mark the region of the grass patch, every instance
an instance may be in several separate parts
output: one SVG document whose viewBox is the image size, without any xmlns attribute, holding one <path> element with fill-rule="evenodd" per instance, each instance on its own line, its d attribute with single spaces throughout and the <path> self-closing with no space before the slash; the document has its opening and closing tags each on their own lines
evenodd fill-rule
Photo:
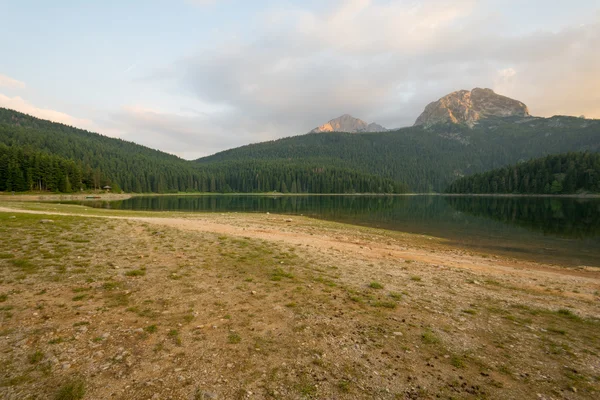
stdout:
<svg viewBox="0 0 600 400">
<path fill-rule="evenodd" d="M 462 357 L 458 355 L 453 355 L 450 360 L 451 365 L 456 368 L 460 369 L 465 368 L 465 359 Z"/>
<path fill-rule="evenodd" d="M 81 380 L 76 380 L 71 382 L 67 383 L 60 387 L 55 396 L 54 395 L 54 400 L 78 400 L 83 398 L 85 394 L 85 383 Z"/>
<path fill-rule="evenodd" d="M 551 327 L 546 328 L 547 331 L 552 333 L 562 335 L 566 335 L 567 332 L 565 330 L 557 328 Z"/>
<path fill-rule="evenodd" d="M 136 270 L 127 271 L 125 274 L 125 276 L 132 277 L 145 276 L 146 274 L 146 270 L 144 269 L 134 269 Z"/>
<path fill-rule="evenodd" d="M 369 286 L 370 288 L 375 289 L 383 289 L 384 287 L 381 283 L 374 281 L 369 284 Z"/>
<path fill-rule="evenodd" d="M 28 360 L 30 363 L 31 364 L 36 364 L 40 362 L 44 357 L 44 353 L 39 350 L 36 350 L 36 351 L 28 356 Z"/>
<path fill-rule="evenodd" d="M 402 294 L 397 292 L 391 292 L 387 295 L 391 298 L 396 301 L 400 301 L 402 298 Z"/>
<path fill-rule="evenodd" d="M 423 279 L 419 276 L 411 276 L 410 279 L 412 281 L 419 282 Z"/>
<path fill-rule="evenodd" d="M 158 329 L 156 325 L 149 325 L 144 328 L 144 331 L 148 333 L 153 333 L 157 332 Z"/>
<path fill-rule="evenodd" d="M 240 343 L 242 339 L 241 338 L 238 333 L 232 332 L 228 335 L 228 343 L 232 344 L 236 344 Z"/>
<path fill-rule="evenodd" d="M 291 273 L 284 270 L 280 268 L 276 268 L 271 272 L 270 279 L 273 281 L 280 281 L 284 278 L 293 279 L 294 275 Z"/>
<path fill-rule="evenodd" d="M 380 307 L 384 308 L 393 309 L 397 307 L 397 304 L 393 301 L 375 301 L 375 302 L 371 304 L 375 307 Z"/>
<path fill-rule="evenodd" d="M 432 331 L 428 329 L 429 330 L 424 331 L 421 336 L 422 342 L 426 344 L 436 344 L 440 342 L 440 340 Z"/>
<path fill-rule="evenodd" d="M 20 270 L 25 273 L 33 273 L 38 268 L 28 260 L 24 259 L 11 259 L 9 262 L 16 268 Z"/>
<path fill-rule="evenodd" d="M 580 321 L 582 320 L 581 317 L 580 317 L 571 311 L 567 309 L 559 309 L 556 313 L 560 316 L 575 321 Z"/>
</svg>

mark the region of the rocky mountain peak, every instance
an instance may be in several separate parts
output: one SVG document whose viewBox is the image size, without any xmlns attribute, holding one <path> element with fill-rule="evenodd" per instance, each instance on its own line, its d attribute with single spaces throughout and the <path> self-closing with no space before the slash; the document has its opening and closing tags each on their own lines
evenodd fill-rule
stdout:
<svg viewBox="0 0 600 400">
<path fill-rule="evenodd" d="M 503 117 L 514 116 L 526 117 L 530 115 L 527 106 L 521 102 L 495 93 L 492 89 L 486 88 L 475 88 L 472 90 L 461 90 L 453 92 L 432 103 L 428 104 L 422 114 L 416 120 L 415 125 L 431 126 L 437 124 L 443 123 L 466 124 L 471 127 L 475 125 L 478 120 L 488 117 L 495 116 Z"/>
<path fill-rule="evenodd" d="M 345 114 L 337 118 L 333 119 L 322 125 L 312 130 L 310 133 L 333 132 L 348 132 L 352 133 L 371 132 L 377 132 L 386 131 L 387 129 L 380 125 L 375 123 L 367 123 L 361 119 L 355 118 L 348 114 Z"/>
</svg>

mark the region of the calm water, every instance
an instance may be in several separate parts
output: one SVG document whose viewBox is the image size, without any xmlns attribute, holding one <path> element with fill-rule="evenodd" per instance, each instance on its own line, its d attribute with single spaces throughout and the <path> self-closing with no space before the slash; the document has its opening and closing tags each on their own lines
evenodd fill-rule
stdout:
<svg viewBox="0 0 600 400">
<path fill-rule="evenodd" d="M 444 238 L 457 245 L 486 253 L 499 254 L 570 266 L 600 266 L 600 199 L 509 197 L 388 196 L 160 196 L 150 197 L 136 197 L 126 200 L 107 202 L 90 202 L 80 203 L 95 207 L 130 210 L 219 212 L 265 212 L 308 216 L 322 219 L 434 236 Z"/>
</svg>

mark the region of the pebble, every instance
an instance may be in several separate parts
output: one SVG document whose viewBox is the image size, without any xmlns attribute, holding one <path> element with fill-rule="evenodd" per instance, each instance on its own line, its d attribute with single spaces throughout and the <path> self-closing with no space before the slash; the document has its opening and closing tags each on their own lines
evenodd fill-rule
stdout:
<svg viewBox="0 0 600 400">
<path fill-rule="evenodd" d="M 402 332 L 393 332 L 393 335 L 396 336 L 403 336 Z"/>
</svg>

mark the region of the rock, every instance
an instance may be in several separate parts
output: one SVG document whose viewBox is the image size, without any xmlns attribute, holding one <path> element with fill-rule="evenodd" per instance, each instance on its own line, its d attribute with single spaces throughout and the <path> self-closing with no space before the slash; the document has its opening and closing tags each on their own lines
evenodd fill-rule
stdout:
<svg viewBox="0 0 600 400">
<path fill-rule="evenodd" d="M 523 117 L 530 116 L 527 106 L 521 102 L 495 93 L 490 89 L 476 88 L 470 91 L 466 90 L 462 90 L 451 93 L 434 102 L 428 104 L 423 112 L 417 119 L 414 125 L 416 126 L 421 125 L 427 127 L 438 124 L 465 124 L 472 127 L 481 119 L 493 116 L 500 117 L 516 116 Z"/>
<path fill-rule="evenodd" d="M 255 291 L 251 291 L 251 295 L 256 295 L 257 292 Z"/>
<path fill-rule="evenodd" d="M 51 224 L 55 222 L 54 220 L 50 219 L 41 219 L 39 222 L 43 224 Z"/>
<path fill-rule="evenodd" d="M 393 335 L 396 336 L 403 336 L 402 332 L 393 332 Z"/>
<path fill-rule="evenodd" d="M 16 219 L 16 216 L 9 216 L 9 219 Z"/>
<path fill-rule="evenodd" d="M 353 117 L 347 114 L 345 114 L 337 118 L 333 119 L 322 125 L 312 130 L 310 133 L 335 132 L 362 133 L 360 132 L 378 132 L 387 131 L 387 129 L 380 125 L 373 123 L 368 124 L 361 120 Z"/>
<path fill-rule="evenodd" d="M 290 223 L 293 222 L 293 220 L 288 218 L 289 219 L 287 219 L 284 221 Z"/>
</svg>

